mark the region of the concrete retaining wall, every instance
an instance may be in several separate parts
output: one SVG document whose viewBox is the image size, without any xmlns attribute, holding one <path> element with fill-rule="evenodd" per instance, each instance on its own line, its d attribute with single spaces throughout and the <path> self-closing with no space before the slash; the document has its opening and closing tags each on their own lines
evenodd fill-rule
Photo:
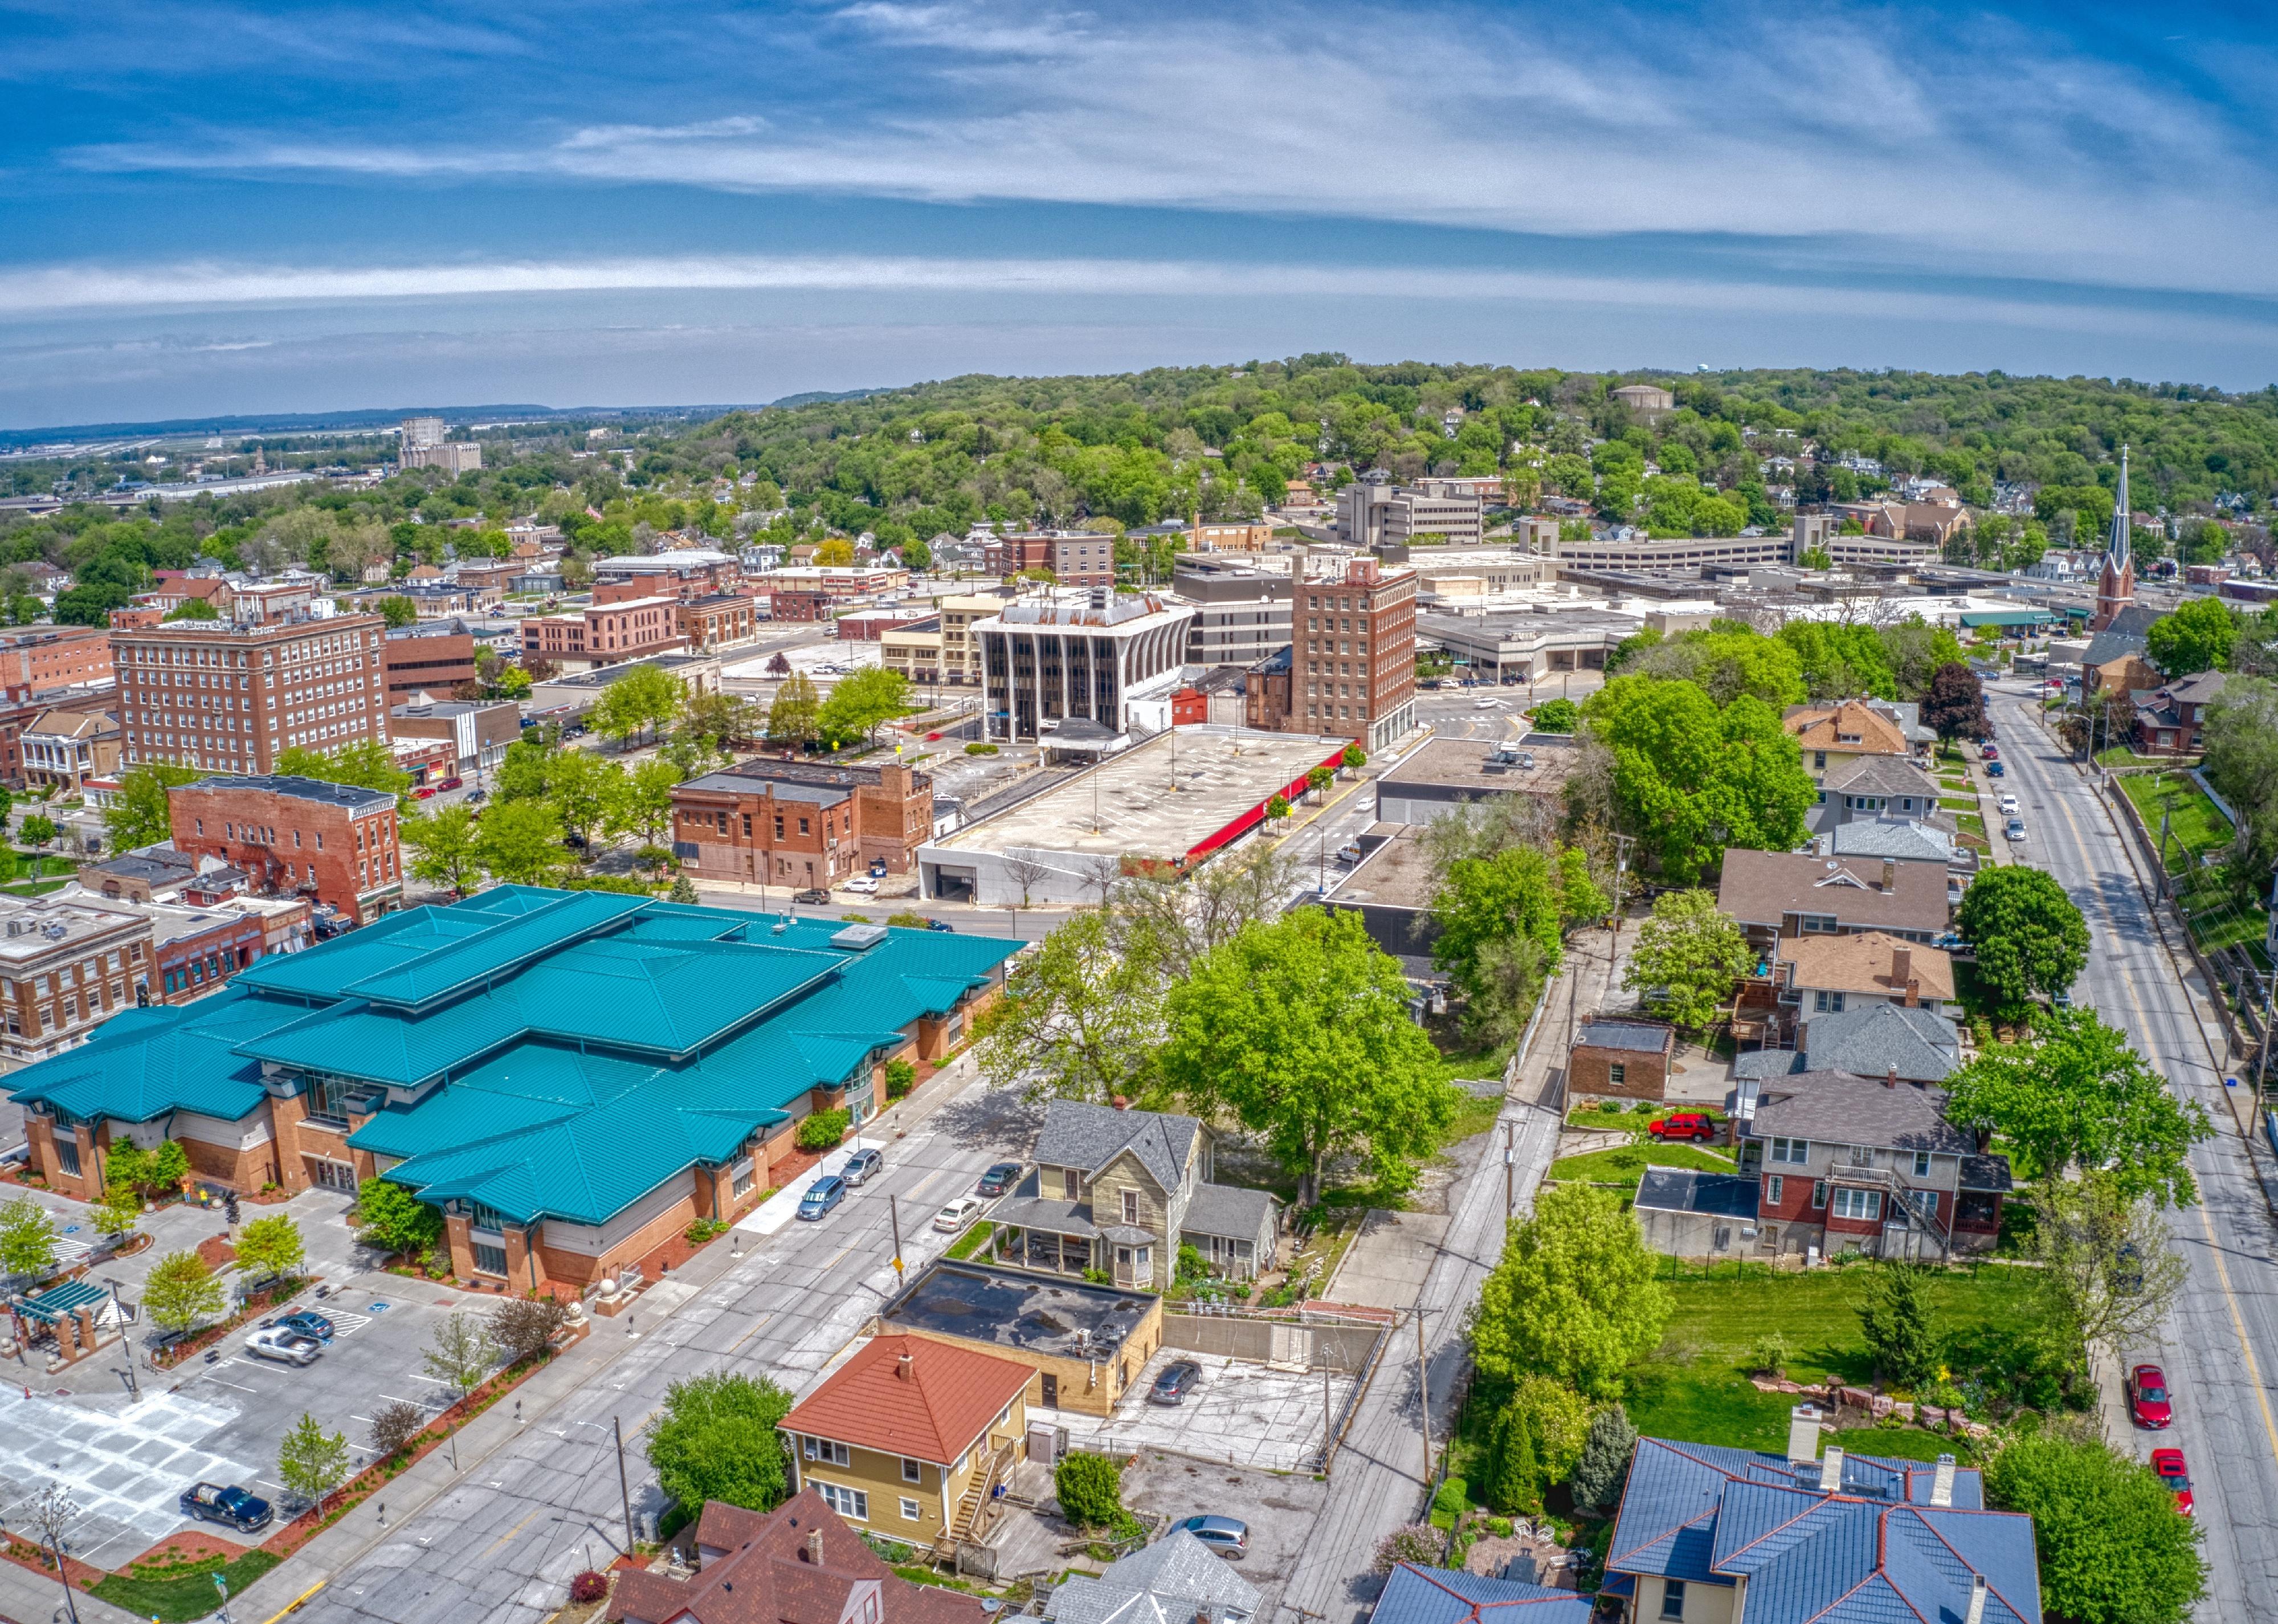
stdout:
<svg viewBox="0 0 2278 1624">
<path fill-rule="evenodd" d="M 1166 1313 L 1163 1321 L 1163 1345 L 1185 1351 L 1260 1363 L 1304 1363 L 1308 1369 L 1326 1368 L 1347 1375 L 1360 1371 L 1369 1360 L 1384 1329 L 1375 1325 L 1324 1323 L 1300 1320 Z"/>
</svg>

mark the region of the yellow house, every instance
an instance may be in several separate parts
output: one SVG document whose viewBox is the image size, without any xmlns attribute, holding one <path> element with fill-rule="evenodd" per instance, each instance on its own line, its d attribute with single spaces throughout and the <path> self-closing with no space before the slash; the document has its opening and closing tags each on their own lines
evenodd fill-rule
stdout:
<svg viewBox="0 0 2278 1624">
<path fill-rule="evenodd" d="M 990 1493 L 1022 1456 L 1029 1367 L 948 1343 L 904 1335 L 885 1335 L 872 1339 L 789 1413 L 780 1425 L 791 1440 L 796 1489 L 814 1489 L 843 1520 L 888 1538 L 944 1552 L 960 1541 L 979 1539 L 995 1512 Z"/>
</svg>

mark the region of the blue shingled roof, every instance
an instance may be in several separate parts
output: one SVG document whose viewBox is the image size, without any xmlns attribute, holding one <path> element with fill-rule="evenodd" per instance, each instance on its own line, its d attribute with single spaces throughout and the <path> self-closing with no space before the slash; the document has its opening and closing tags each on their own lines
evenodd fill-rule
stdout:
<svg viewBox="0 0 2278 1624">
<path fill-rule="evenodd" d="M 1919 1620 L 1965 1617 L 1976 1575 L 1988 1582 L 1984 1624 L 2039 1624 L 2041 1615 L 2031 1522 L 2026 1516 L 1983 1510 L 1981 1475 L 1972 1468 L 1956 1469 L 1951 1508 L 1930 1505 L 1937 1468 L 1919 1463 L 1864 1456 L 1846 1457 L 1839 1490 L 1819 1490 L 1819 1463 L 1793 1464 L 1778 1455 L 1647 1438 L 1638 1445 L 1609 1550 L 1608 1574 L 1728 1585 L 1747 1579 L 1749 1624 L 1919 1624 Z"/>
<path fill-rule="evenodd" d="M 236 1121 L 261 1105 L 263 1061 L 409 1088 L 447 1077 L 412 1103 L 386 1105 L 350 1137 L 352 1145 L 396 1160 L 384 1175 L 434 1199 L 477 1200 L 512 1220 L 600 1223 L 699 1161 L 721 1162 L 817 1086 L 841 1086 L 921 1017 L 944 1015 L 990 978 L 1018 944 L 950 933 L 894 930 L 864 950 L 833 946 L 838 923 L 657 903 L 618 893 L 503 887 L 446 908 L 410 909 L 307 952 L 262 959 L 222 992 L 183 1007 L 129 1012 L 104 1025 L 90 1044 L 17 1075 L 15 1099 L 46 1101 L 81 1117 L 141 1121 L 180 1108 Z"/>
<path fill-rule="evenodd" d="M 1587 1624 L 1594 1610 L 1591 1599 L 1571 1591 L 1515 1581 L 1487 1577 L 1459 1570 L 1426 1569 L 1404 1562 L 1396 1565 L 1387 1578 L 1372 1615 L 1372 1624 Z"/>
</svg>

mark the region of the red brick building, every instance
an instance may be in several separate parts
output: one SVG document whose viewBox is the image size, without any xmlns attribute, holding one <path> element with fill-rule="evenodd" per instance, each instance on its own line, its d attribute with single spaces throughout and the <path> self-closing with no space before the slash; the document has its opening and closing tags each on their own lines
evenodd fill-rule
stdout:
<svg viewBox="0 0 2278 1624">
<path fill-rule="evenodd" d="M 589 669 L 682 649 L 686 645 L 677 628 L 679 603 L 677 598 L 653 596 L 587 607 L 579 614 L 532 618 L 523 621 L 524 657 L 539 656 L 574 669 Z"/>
<path fill-rule="evenodd" d="M 474 637 L 462 620 L 455 620 L 417 624 L 388 632 L 381 648 L 387 702 L 391 709 L 409 701 L 414 694 L 424 692 L 447 697 L 457 686 L 477 680 Z"/>
<path fill-rule="evenodd" d="M 1382 750 L 1415 726 L 1415 608 L 1418 578 L 1413 570 L 1387 573 L 1372 558 L 1348 561 L 1342 578 L 1305 578 L 1296 588 L 1293 608 L 1290 714 L 1284 726 L 1289 731 L 1353 738 L 1372 751 Z"/>
<path fill-rule="evenodd" d="M 360 923 L 396 906 L 403 890 L 394 796 L 382 792 L 294 777 L 213 777 L 172 789 L 169 793 L 172 845 L 191 858 L 212 855 L 243 870 L 258 891 L 307 895 Z"/>
<path fill-rule="evenodd" d="M 907 871 L 933 826 L 931 776 L 901 766 L 837 766 L 754 759 L 684 784 L 674 789 L 674 852 L 697 878 L 784 885 L 793 889 L 828 888 L 881 861 L 893 872 Z"/>
<path fill-rule="evenodd" d="M 378 616 L 351 616 L 239 628 L 211 623 L 185 622 L 111 632 L 118 664 L 118 703 L 126 766 L 157 759 L 220 772 L 267 773 L 282 750 L 298 746 L 327 752 L 360 740 L 387 739 L 382 650 L 384 623 Z"/>
<path fill-rule="evenodd" d="M 723 593 L 682 600 L 677 611 L 677 628 L 690 651 L 699 653 L 749 640 L 756 634 L 757 615 L 754 601 L 750 595 L 738 593 Z"/>
<path fill-rule="evenodd" d="M 0 631 L 0 699 L 15 703 L 63 687 L 111 681 L 116 674 L 110 633 L 103 628 L 67 625 L 45 625 Z"/>
</svg>

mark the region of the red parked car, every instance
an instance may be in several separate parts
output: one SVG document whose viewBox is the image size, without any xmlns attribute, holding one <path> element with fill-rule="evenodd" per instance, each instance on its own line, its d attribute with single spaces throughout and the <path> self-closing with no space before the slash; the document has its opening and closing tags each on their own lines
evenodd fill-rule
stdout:
<svg viewBox="0 0 2278 1624">
<path fill-rule="evenodd" d="M 1999 759 L 1999 750 L 1997 746 L 1990 741 L 1982 746 L 1982 759 L 1988 761 Z"/>
<path fill-rule="evenodd" d="M 2152 1429 L 2166 1429 L 2172 1424 L 2172 1407 L 2169 1391 L 2161 1368 L 2146 1363 L 2132 1367 L 2128 1377 L 2127 1390 L 2131 1416 L 2137 1425 Z"/>
<path fill-rule="evenodd" d="M 2178 1449 L 2170 1447 L 2153 1450 L 2151 1456 L 2151 1464 L 2154 1472 L 2174 1493 L 2178 1511 L 2186 1517 L 2193 1516 L 2195 1510 L 2195 1501 L 2183 1452 Z"/>
<path fill-rule="evenodd" d="M 1715 1139 L 1718 1130 L 1715 1117 L 1704 1113 L 1676 1113 L 1665 1118 L 1655 1119 L 1649 1124 L 1648 1132 L 1655 1139 L 1688 1139 L 1699 1142 L 1707 1142 Z"/>
</svg>

